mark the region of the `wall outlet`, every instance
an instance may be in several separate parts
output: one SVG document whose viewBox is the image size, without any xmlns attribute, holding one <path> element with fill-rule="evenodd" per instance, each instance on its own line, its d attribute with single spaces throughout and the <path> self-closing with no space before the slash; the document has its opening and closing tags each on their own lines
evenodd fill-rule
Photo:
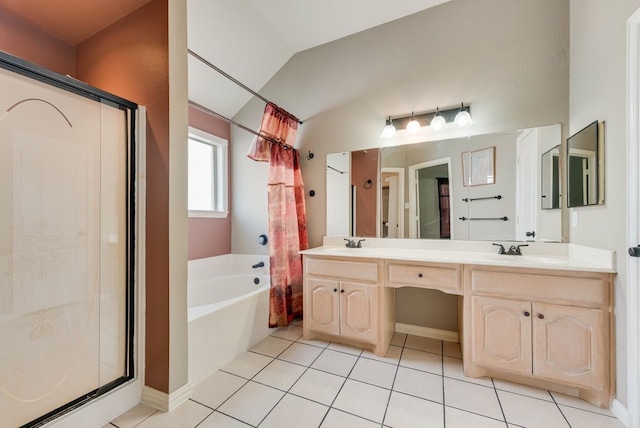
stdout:
<svg viewBox="0 0 640 428">
<path fill-rule="evenodd" d="M 573 211 L 572 214 L 572 227 L 578 227 L 578 213 L 577 211 Z"/>
</svg>

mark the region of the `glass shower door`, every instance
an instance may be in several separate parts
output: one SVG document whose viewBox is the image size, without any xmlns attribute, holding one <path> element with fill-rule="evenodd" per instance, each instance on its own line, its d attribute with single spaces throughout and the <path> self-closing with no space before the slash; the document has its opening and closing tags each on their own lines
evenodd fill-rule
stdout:
<svg viewBox="0 0 640 428">
<path fill-rule="evenodd" d="M 87 395 L 126 375 L 127 319 L 127 118 L 124 110 L 77 95 L 2 69 L 0 73 L 0 255 L 0 411 L 3 426 L 15 427 L 27 424 Z"/>
</svg>

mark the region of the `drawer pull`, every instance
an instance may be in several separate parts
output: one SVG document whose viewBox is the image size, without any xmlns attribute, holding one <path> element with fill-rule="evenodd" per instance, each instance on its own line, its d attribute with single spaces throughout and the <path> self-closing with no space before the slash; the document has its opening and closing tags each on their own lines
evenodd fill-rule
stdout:
<svg viewBox="0 0 640 428">
<path fill-rule="evenodd" d="M 422 278 L 423 276 L 422 272 L 421 274 L 420 272 L 418 275 L 419 278 Z"/>
<path fill-rule="evenodd" d="M 525 317 L 529 317 L 530 316 L 530 312 L 526 311 L 525 310 L 524 315 Z"/>
<path fill-rule="evenodd" d="M 546 317 L 542 314 L 538 314 L 538 318 L 540 319 L 544 319 Z"/>
<path fill-rule="evenodd" d="M 343 289 L 342 288 L 341 293 L 344 293 L 345 290 Z"/>
</svg>

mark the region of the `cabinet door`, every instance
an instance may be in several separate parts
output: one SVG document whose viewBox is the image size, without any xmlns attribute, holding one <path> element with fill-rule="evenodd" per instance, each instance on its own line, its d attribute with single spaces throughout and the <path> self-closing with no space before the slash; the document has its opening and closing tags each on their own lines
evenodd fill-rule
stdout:
<svg viewBox="0 0 640 428">
<path fill-rule="evenodd" d="M 341 335 L 344 336 L 372 343 L 376 343 L 377 335 L 377 293 L 378 287 L 375 285 L 371 285 L 347 282 L 340 282 L 341 329 Z"/>
<path fill-rule="evenodd" d="M 339 285 L 338 281 L 307 278 L 305 285 L 306 289 L 304 293 L 306 297 L 305 308 L 305 317 L 308 321 L 308 328 L 315 331 L 331 334 L 339 334 L 340 329 L 339 316 Z"/>
<path fill-rule="evenodd" d="M 592 388 L 604 388 L 606 384 L 605 369 L 608 359 L 606 354 L 603 313 L 601 309 L 591 309 L 549 304 L 533 303 L 533 325 L 534 345 L 533 374 L 579 386 L 584 386 Z"/>
<path fill-rule="evenodd" d="M 472 342 L 473 362 L 480 366 L 526 374 L 531 374 L 532 370 L 531 335 L 531 302 L 481 297 L 472 297 Z"/>
</svg>

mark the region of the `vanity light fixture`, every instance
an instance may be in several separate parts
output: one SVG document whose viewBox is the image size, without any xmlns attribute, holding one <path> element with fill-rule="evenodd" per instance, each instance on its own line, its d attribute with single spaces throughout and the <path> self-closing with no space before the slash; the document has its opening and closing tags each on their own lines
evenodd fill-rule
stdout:
<svg viewBox="0 0 640 428">
<path fill-rule="evenodd" d="M 386 124 L 382 131 L 381 138 L 385 138 L 386 139 L 394 137 L 396 133 L 396 129 L 391 118 L 391 116 L 389 116 L 388 120 L 387 118 Z"/>
<path fill-rule="evenodd" d="M 454 122 L 460 127 L 465 127 L 470 125 L 474 123 L 469 112 L 464 106 L 464 103 L 461 103 L 461 107 L 459 111 L 455 117 Z"/>
<path fill-rule="evenodd" d="M 406 132 L 409 134 L 413 134 L 417 133 L 420 129 L 421 127 L 419 122 L 417 121 L 415 117 L 414 112 L 412 112 L 410 121 L 407 123 L 406 128 Z"/>
<path fill-rule="evenodd" d="M 399 129 L 404 129 L 407 135 L 413 135 L 418 133 L 421 128 L 428 126 L 434 131 L 439 131 L 445 128 L 448 123 L 454 123 L 460 127 L 470 126 L 473 122 L 470 115 L 470 106 L 464 106 L 463 102 L 460 107 L 456 107 L 443 110 L 437 108 L 435 112 L 422 113 L 418 114 L 412 112 L 410 116 L 405 116 L 397 117 L 393 119 L 390 115 L 386 121 L 386 125 L 382 131 L 381 138 L 393 138 L 396 134 L 396 126 L 394 126 L 394 120 Z"/>
</svg>

